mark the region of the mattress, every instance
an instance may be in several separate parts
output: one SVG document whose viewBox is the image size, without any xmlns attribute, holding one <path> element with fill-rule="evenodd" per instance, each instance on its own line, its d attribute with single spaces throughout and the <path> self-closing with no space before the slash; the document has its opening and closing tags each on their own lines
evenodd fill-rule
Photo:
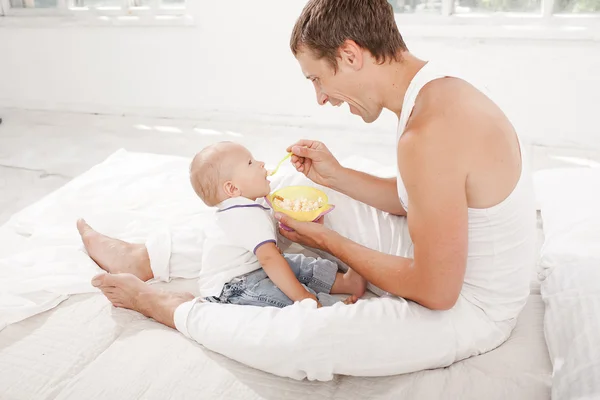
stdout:
<svg viewBox="0 0 600 400">
<path fill-rule="evenodd" d="M 534 282 L 532 293 L 510 339 L 496 350 L 452 365 L 447 368 L 381 378 L 339 377 L 329 382 L 297 381 L 278 377 L 250 368 L 207 350 L 178 333 L 132 311 L 114 308 L 103 296 L 95 292 L 68 296 L 39 292 L 43 299 L 30 299 L 35 304 L 46 304 L 46 311 L 9 325 L 0 331 L 0 399 L 195 399 L 199 398 L 256 399 L 303 399 L 309 397 L 318 399 L 379 398 L 436 399 L 440 398 L 481 399 L 548 399 L 550 395 L 551 367 L 543 332 L 544 306 L 539 293 L 539 285 Z M 180 223 L 199 211 L 192 203 L 166 206 L 161 200 L 165 198 L 165 184 L 174 185 L 173 178 L 164 172 L 170 163 L 183 163 L 178 158 L 120 151 L 109 159 L 10 219 L 0 230 L 0 257 L 9 257 L 19 252 L 40 251 L 41 247 L 77 246 L 72 223 L 83 212 L 92 210 L 115 213 L 144 210 L 148 222 L 153 220 L 150 214 L 159 215 L 164 223 Z M 194 280 L 175 280 L 161 285 L 170 290 L 197 290 Z M 141 199 L 139 185 L 143 185 L 145 195 Z"/>
</svg>

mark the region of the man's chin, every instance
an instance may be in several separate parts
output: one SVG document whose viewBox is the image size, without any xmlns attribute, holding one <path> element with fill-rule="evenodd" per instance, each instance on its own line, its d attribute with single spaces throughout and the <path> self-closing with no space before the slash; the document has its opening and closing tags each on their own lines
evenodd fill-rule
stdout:
<svg viewBox="0 0 600 400">
<path fill-rule="evenodd" d="M 361 115 L 361 117 L 365 123 L 372 123 L 376 121 L 379 117 L 381 115 L 381 111 L 375 115 L 371 114 L 367 115 L 368 116 Z"/>
<path fill-rule="evenodd" d="M 370 116 L 362 116 L 361 114 L 361 118 L 362 118 L 364 122 L 369 124 L 375 122 L 378 118 L 380 116 L 374 116 L 376 117 Z"/>
</svg>

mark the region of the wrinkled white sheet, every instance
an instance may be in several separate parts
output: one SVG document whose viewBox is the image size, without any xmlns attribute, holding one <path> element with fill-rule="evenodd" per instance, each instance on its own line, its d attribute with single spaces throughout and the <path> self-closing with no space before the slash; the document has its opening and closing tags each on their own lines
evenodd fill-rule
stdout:
<svg viewBox="0 0 600 400">
<path fill-rule="evenodd" d="M 554 370 L 552 394 L 554 399 L 600 398 L 600 168 L 542 170 L 536 174 L 536 186 L 542 214 L 545 238 L 540 260 L 541 276 L 545 278 L 541 285 L 541 292 L 546 305 L 545 332 Z"/>
<path fill-rule="evenodd" d="M 548 360 L 540 325 L 543 309 L 538 296 L 533 295 L 510 339 L 498 349 L 479 357 L 469 359 L 444 369 L 384 378 L 358 378 L 340 377 L 328 383 L 297 382 L 256 371 L 205 350 L 178 333 L 130 311 L 112 308 L 103 296 L 94 293 L 74 296 L 54 309 L 12 324 L 0 332 L 0 399 L 48 398 L 95 399 L 147 398 L 151 399 L 210 398 L 305 398 L 308 389 L 315 398 L 486 398 L 511 398 L 546 399 L 549 392 Z M 50 279 L 55 271 L 62 271 L 63 278 L 55 282 L 57 289 L 40 291 L 34 296 L 22 292 L 11 304 L 21 312 L 21 318 L 43 311 L 64 299 L 63 293 L 77 290 L 90 291 L 89 278 L 99 270 L 85 260 L 74 223 L 82 215 L 103 232 L 126 240 L 143 241 L 148 231 L 186 224 L 197 230 L 200 238 L 202 216 L 209 212 L 190 190 L 186 173 L 175 172 L 187 168 L 187 160 L 175 157 L 128 153 L 121 151 L 64 187 L 13 217 L 0 231 L 0 259 L 4 266 L 18 261 Z M 195 290 L 195 282 L 175 280 L 168 285 L 169 289 Z M 50 256 L 49 262 L 59 251 L 65 265 L 40 262 L 39 256 Z M 146 196 L 139 197 L 141 187 Z"/>
<path fill-rule="evenodd" d="M 75 226 L 76 219 L 83 217 L 97 229 L 104 233 L 127 241 L 143 243 L 150 232 L 164 231 L 173 226 L 187 226 L 182 230 L 198 238 L 198 248 L 202 247 L 202 229 L 205 219 L 211 212 L 192 192 L 186 172 L 190 161 L 179 157 L 136 154 L 119 151 L 102 163 L 45 198 L 43 202 L 32 205 L 11 218 L 2 228 L 12 244 L 2 244 L 0 254 L 0 329 L 8 325 L 44 311 L 64 300 L 70 294 L 96 292 L 90 283 L 92 277 L 101 271 L 85 252 Z"/>
<path fill-rule="evenodd" d="M 550 396 L 550 367 L 542 329 L 544 306 L 539 294 L 531 296 L 510 339 L 499 348 L 483 355 L 454 364 L 447 368 L 389 377 L 367 378 L 340 376 L 330 382 L 298 381 L 279 377 L 250 368 L 205 349 L 177 332 L 133 312 L 114 308 L 99 294 L 75 295 L 54 309 L 8 327 L 0 333 L 0 398 L 4 400 L 107 400 L 183 400 L 187 399 L 268 400 L 280 399 L 299 400 L 385 399 L 468 400 L 548 400 Z M 168 286 L 170 290 L 185 282 L 175 281 Z"/>
</svg>

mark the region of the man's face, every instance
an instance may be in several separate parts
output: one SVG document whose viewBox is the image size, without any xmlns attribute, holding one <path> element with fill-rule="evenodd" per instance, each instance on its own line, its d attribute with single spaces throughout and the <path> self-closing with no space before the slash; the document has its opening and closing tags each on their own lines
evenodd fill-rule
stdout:
<svg viewBox="0 0 600 400">
<path fill-rule="evenodd" d="M 317 59 L 310 50 L 303 49 L 297 53 L 296 57 L 306 78 L 312 82 L 316 92 L 317 101 L 321 106 L 329 103 L 335 106 L 340 106 L 344 103 L 348 104 L 351 113 L 362 117 L 365 122 L 370 123 L 376 120 L 380 115 L 382 108 L 370 93 L 372 80 L 368 77 L 368 73 L 365 68 L 359 68 L 347 62 L 344 58 L 338 59 L 338 68 L 336 72 L 326 59 Z"/>
</svg>

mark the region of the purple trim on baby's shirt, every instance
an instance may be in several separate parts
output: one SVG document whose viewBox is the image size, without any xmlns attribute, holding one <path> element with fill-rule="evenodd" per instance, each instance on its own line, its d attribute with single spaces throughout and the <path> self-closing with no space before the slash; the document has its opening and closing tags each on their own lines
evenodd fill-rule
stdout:
<svg viewBox="0 0 600 400">
<path fill-rule="evenodd" d="M 257 207 L 261 208 L 267 211 L 271 210 L 259 204 L 249 204 L 247 205 L 236 205 L 221 209 L 216 212 L 221 212 L 229 210 L 236 208 L 240 208 Z"/>
<path fill-rule="evenodd" d="M 263 245 L 269 243 L 275 243 L 276 245 L 276 241 L 272 239 L 270 239 L 262 242 L 255 246 L 253 253 L 256 254 L 257 249 Z"/>
</svg>

